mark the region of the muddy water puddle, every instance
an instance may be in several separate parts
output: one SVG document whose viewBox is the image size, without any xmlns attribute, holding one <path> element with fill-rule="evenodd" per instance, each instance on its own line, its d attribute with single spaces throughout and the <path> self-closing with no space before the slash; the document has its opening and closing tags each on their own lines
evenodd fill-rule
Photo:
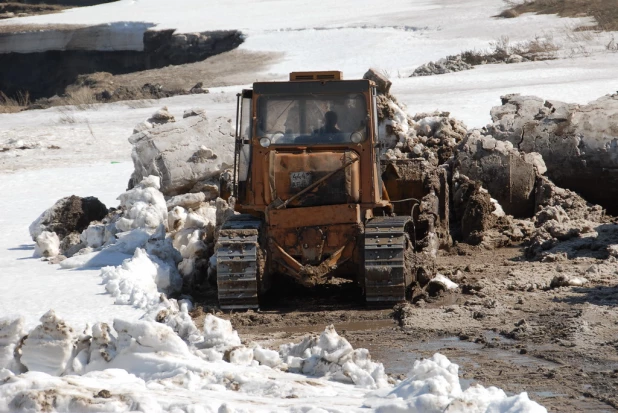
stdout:
<svg viewBox="0 0 618 413">
<path fill-rule="evenodd" d="M 340 333 L 348 331 L 362 331 L 377 330 L 394 327 L 394 322 L 390 319 L 386 319 L 382 320 L 355 321 L 349 322 L 333 322 L 336 331 Z M 324 324 L 318 324 L 314 325 L 301 325 L 266 327 L 262 326 L 254 328 L 261 333 L 279 333 L 281 332 L 293 335 L 302 334 L 311 334 L 309 333 L 319 334 L 324 331 Z M 247 331 L 252 332 L 253 328 L 241 329 L 241 331 Z"/>
<path fill-rule="evenodd" d="M 501 348 L 502 345 L 512 345 L 512 340 L 506 339 L 488 330 L 485 334 L 489 347 L 482 344 L 461 340 L 456 336 L 452 336 L 430 340 L 415 340 L 411 337 L 403 343 L 398 342 L 396 346 L 384 346 L 381 342 L 359 340 L 355 342 L 355 346 L 368 348 L 373 358 L 383 363 L 387 372 L 395 375 L 408 373 L 415 360 L 430 357 L 436 353 L 445 353 L 454 363 L 474 369 L 481 368 L 483 363 L 495 360 L 500 362 L 528 368 L 540 367 L 547 368 L 553 368 L 560 365 L 549 361 L 542 360 L 526 354 L 519 354 L 514 349 Z"/>
</svg>

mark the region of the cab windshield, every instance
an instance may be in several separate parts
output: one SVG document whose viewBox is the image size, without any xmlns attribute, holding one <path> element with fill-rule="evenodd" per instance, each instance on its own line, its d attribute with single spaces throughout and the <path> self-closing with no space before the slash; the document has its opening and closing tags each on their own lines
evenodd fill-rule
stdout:
<svg viewBox="0 0 618 413">
<path fill-rule="evenodd" d="M 284 96 L 280 95 L 272 96 L 262 95 L 258 101 L 258 115 L 257 134 L 259 138 L 268 138 L 270 143 L 279 145 L 308 144 L 351 143 L 352 135 L 357 132 L 355 142 L 363 140 L 366 134 L 366 128 L 368 115 L 364 95 L 359 93 L 339 95 L 319 95 L 315 94 L 299 96 Z"/>
</svg>

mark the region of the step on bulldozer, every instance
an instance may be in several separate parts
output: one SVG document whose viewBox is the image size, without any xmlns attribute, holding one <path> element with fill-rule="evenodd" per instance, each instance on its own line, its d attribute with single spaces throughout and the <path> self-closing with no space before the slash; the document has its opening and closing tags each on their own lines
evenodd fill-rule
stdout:
<svg viewBox="0 0 618 413">
<path fill-rule="evenodd" d="M 378 135 L 378 91 L 375 83 L 370 79 L 344 80 L 340 71 L 325 72 L 293 72 L 289 81 L 255 83 L 238 95 L 233 190 L 235 210 L 240 213 L 229 218 L 220 229 L 216 249 L 218 298 L 223 310 L 260 308 L 260 298 L 271 287 L 275 273 L 287 276 L 306 287 L 320 284 L 335 276 L 358 282 L 368 303 L 391 304 L 404 301 L 426 269 L 416 257 L 429 251 L 439 242 L 438 227 L 448 227 L 448 188 L 445 171 L 435 167 L 429 169 L 423 160 L 407 159 L 389 161 L 382 159 L 385 145 Z"/>
</svg>

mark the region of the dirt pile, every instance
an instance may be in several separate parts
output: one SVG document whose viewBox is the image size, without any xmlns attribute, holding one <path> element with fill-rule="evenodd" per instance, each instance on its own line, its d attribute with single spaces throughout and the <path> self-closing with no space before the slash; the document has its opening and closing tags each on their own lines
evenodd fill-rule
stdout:
<svg viewBox="0 0 618 413">
<path fill-rule="evenodd" d="M 382 159 L 424 159 L 435 165 L 442 165 L 452 156 L 454 148 L 467 135 L 467 129 L 464 123 L 451 117 L 449 112 L 418 113 L 414 117 L 407 114 L 405 106 L 389 93 L 391 83 L 384 76 L 374 69 L 370 69 L 363 78 L 372 80 L 379 85 L 377 101 L 378 102 L 379 140 L 385 145 L 382 154 Z"/>
<path fill-rule="evenodd" d="M 466 176 L 481 183 L 500 204 L 507 214 L 520 218 L 529 218 L 533 216 L 535 211 L 535 185 L 537 177 L 542 175 L 546 170 L 543 158 L 537 153 L 524 154 L 519 151 L 508 141 L 499 141 L 488 135 L 482 135 L 480 130 L 473 130 L 458 147 L 453 165 L 453 169 Z"/>
<path fill-rule="evenodd" d="M 63 198 L 56 202 L 53 206 L 42 213 L 40 217 L 31 224 L 29 228 L 30 234 L 32 238 L 42 250 L 42 256 L 52 256 L 56 255 L 46 245 L 50 239 L 48 234 L 56 234 L 53 243 L 60 243 L 55 249 L 59 247 L 59 253 L 70 255 L 76 251 L 75 247 L 81 243 L 80 238 L 80 234 L 94 221 L 102 220 L 108 213 L 108 208 L 95 197 L 88 197 L 82 198 L 74 195 L 72 196 Z"/>
<path fill-rule="evenodd" d="M 572 191 L 558 187 L 547 178 L 543 177 L 538 180 L 536 193 L 537 211 L 533 220 L 535 228 L 525 254 L 530 258 L 535 258 L 547 261 L 559 261 L 581 257 L 593 257 L 601 259 L 606 259 L 612 255 L 613 245 L 618 243 L 617 225 L 611 222 L 611 218 L 606 216 L 602 207 L 591 204 Z"/>
<path fill-rule="evenodd" d="M 532 230 L 532 225 L 529 221 L 516 219 L 506 214 L 498 202 L 493 199 L 488 191 L 482 187 L 481 182 L 473 180 L 466 176 L 456 172 L 452 179 L 451 234 L 454 240 L 489 249 L 507 246 L 520 242 L 529 236 Z"/>
</svg>

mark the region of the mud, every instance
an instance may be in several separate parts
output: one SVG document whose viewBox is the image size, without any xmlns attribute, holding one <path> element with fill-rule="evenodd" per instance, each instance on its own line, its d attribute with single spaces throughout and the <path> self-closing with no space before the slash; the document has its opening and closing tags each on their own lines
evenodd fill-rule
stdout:
<svg viewBox="0 0 618 413">
<path fill-rule="evenodd" d="M 618 293 L 615 264 L 602 259 L 581 257 L 564 263 L 536 262 L 525 260 L 523 247 L 519 245 L 490 251 L 467 246 L 461 255 L 439 254 L 435 269 L 459 284 L 460 289 L 433 297 L 429 296 L 405 306 L 396 319 L 393 309 L 365 307 L 362 303 L 359 290 L 353 284 L 344 282 L 311 289 L 287 288 L 268 300 L 265 310 L 218 314 L 230 320 L 246 342 L 254 341 L 271 348 L 293 341 L 306 334 L 321 332 L 326 324 L 334 324 L 337 331 L 355 346 L 368 348 L 374 359 L 384 363 L 387 373 L 396 378 L 405 374 L 414 360 L 440 352 L 460 365 L 465 386 L 477 383 L 502 387 L 509 395 L 527 390 L 531 398 L 546 406 L 550 412 L 618 411 L 615 389 L 618 384 Z M 585 285 L 549 288 L 556 275 L 587 278 Z M 216 297 L 204 303 L 196 316 L 199 323 L 204 311 L 215 311 Z"/>
<path fill-rule="evenodd" d="M 73 195 L 69 197 L 63 198 L 56 203 L 53 208 L 53 212 L 39 223 L 46 231 L 55 232 L 61 240 L 69 234 L 74 232 L 81 233 L 92 221 L 101 220 L 107 215 L 108 211 L 104 204 L 94 197 L 87 197 L 83 198 Z"/>
</svg>

